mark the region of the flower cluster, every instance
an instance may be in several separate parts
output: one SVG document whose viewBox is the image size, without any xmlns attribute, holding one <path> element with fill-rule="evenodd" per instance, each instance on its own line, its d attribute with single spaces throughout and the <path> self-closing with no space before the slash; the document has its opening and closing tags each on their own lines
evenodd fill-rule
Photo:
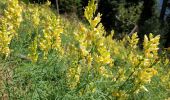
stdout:
<svg viewBox="0 0 170 100">
<path fill-rule="evenodd" d="M 6 57 L 10 54 L 10 50 L 9 45 L 11 42 L 11 40 L 15 37 L 13 36 L 17 36 L 17 30 L 19 27 L 22 20 L 22 7 L 19 5 L 18 0 L 8 0 L 6 7 L 5 11 L 4 9 L 4 13 L 3 15 L 0 19 L 0 26 L 1 24 L 0 29 L 0 51 L 1 53 L 6 55 Z"/>
<path fill-rule="evenodd" d="M 158 52 L 157 52 L 159 48 L 158 48 L 160 36 L 159 35 L 155 37 L 154 38 L 152 34 L 149 34 L 149 39 L 145 34 L 144 39 L 144 44 L 143 42 L 144 48 L 144 56 L 145 54 L 144 66 L 150 66 L 150 63 L 151 65 L 154 61 L 155 63 L 155 61 L 158 57 Z"/>
<path fill-rule="evenodd" d="M 7 5 L 6 9 L 4 11 L 4 18 L 6 18 L 8 26 L 9 28 L 10 26 L 11 31 L 13 28 L 13 31 L 17 30 L 18 27 L 19 29 L 20 23 L 22 20 L 22 8 L 19 4 L 18 0 L 8 0 L 7 4 L 6 2 Z M 14 34 L 17 35 L 16 31 Z"/>
<path fill-rule="evenodd" d="M 89 70 L 84 70 L 80 73 L 85 74 L 86 72 L 87 77 L 91 79 L 91 82 L 92 81 L 98 81 L 99 77 L 100 76 L 101 77 L 107 80 L 108 79 L 113 80 L 111 81 L 116 83 L 114 85 L 119 84 L 119 89 L 113 89 L 109 91 L 114 91 L 113 93 L 123 94 L 118 96 L 127 96 L 132 92 L 134 92 L 142 87 L 147 83 L 151 81 L 151 79 L 157 72 L 153 67 L 152 62 L 153 64 L 153 58 L 154 60 L 157 55 L 157 51 L 159 40 L 159 35 L 154 38 L 152 34 L 150 34 L 149 39 L 149 41 L 147 36 L 145 36 L 144 47 L 144 57 L 143 55 L 138 53 L 137 50 L 137 46 L 139 39 L 137 35 L 137 33 L 135 33 L 130 37 L 124 38 L 127 39 L 127 43 L 126 43 L 126 40 L 121 40 L 123 41 L 117 42 L 111 38 L 114 34 L 113 30 L 111 35 L 107 37 L 102 36 L 106 34 L 105 33 L 103 26 L 100 22 L 101 18 L 100 19 L 101 15 L 99 13 L 95 18 L 94 15 L 97 7 L 96 6 L 95 0 L 91 0 L 86 8 L 84 14 L 90 25 L 89 29 L 84 26 L 83 24 L 79 24 L 79 28 L 78 30 L 74 32 L 75 38 L 77 42 L 74 47 L 78 48 L 79 49 L 73 52 L 79 52 L 76 54 L 79 54 L 77 61 L 77 66 L 82 67 L 82 69 L 88 68 L 87 69 Z M 127 60 L 125 63 L 130 65 L 130 68 L 126 65 L 115 66 L 117 58 L 114 58 L 114 56 L 118 57 L 122 60 Z M 131 89 L 127 92 L 124 91 L 123 87 L 126 87 L 127 84 L 131 79 L 133 84 L 134 84 L 132 89 Z M 130 51 L 122 51 L 122 50 L 126 49 L 121 47 L 128 43 L 129 45 Z M 71 78 L 72 74 L 67 73 Z M 98 76 L 92 75 L 94 74 L 98 74 L 99 76 Z M 78 85 L 76 84 L 74 88 L 78 87 Z M 148 60 L 145 59 L 149 59 L 149 62 L 145 62 L 148 61 Z M 75 81 L 75 83 L 79 82 Z M 92 80 L 91 78 L 93 76 Z M 148 65 L 145 64 L 147 63 Z M 150 68 L 149 66 L 150 63 Z M 116 70 L 117 72 L 114 71 Z M 70 85 L 72 84 L 71 82 Z M 87 86 L 89 85 L 88 83 Z"/>
<path fill-rule="evenodd" d="M 46 16 L 48 17 L 43 20 L 42 19 L 43 26 L 44 24 L 43 31 L 43 37 L 41 37 L 40 41 L 40 45 L 39 45 L 41 50 L 44 52 L 44 58 L 47 59 L 48 52 L 52 49 L 55 50 L 60 50 L 61 48 L 60 49 L 61 45 L 61 39 L 60 35 L 63 31 L 63 28 L 61 24 L 61 20 L 60 18 L 56 18 L 56 16 Z"/>
<path fill-rule="evenodd" d="M 85 10 L 84 15 L 89 22 L 93 27 L 95 25 L 92 25 L 92 21 L 94 16 L 93 15 L 95 14 L 97 7 L 97 3 L 94 3 L 97 1 L 94 0 L 90 0 L 92 1 L 89 1 L 88 5 Z M 97 21 L 97 23 L 98 23 L 98 22 Z"/>
<path fill-rule="evenodd" d="M 137 46 L 139 39 L 137 35 L 137 32 L 133 34 L 131 38 L 129 37 L 127 37 L 127 39 L 129 42 L 130 46 L 132 49 L 136 49 L 137 47 Z"/>
<path fill-rule="evenodd" d="M 37 62 L 38 58 L 38 51 L 37 53 L 38 47 L 38 40 L 39 42 L 38 36 L 39 32 L 38 31 L 38 27 L 40 23 L 40 15 L 39 10 L 40 10 L 38 6 L 33 7 L 32 8 L 30 4 L 30 9 L 29 7 L 28 12 L 26 9 L 25 13 L 26 11 L 28 15 L 27 14 L 28 19 L 26 19 L 30 21 L 32 26 L 34 30 L 34 36 L 31 34 L 29 34 L 31 40 L 32 40 L 28 48 L 30 52 L 28 55 L 29 59 L 31 59 L 33 63 Z"/>
<path fill-rule="evenodd" d="M 29 59 L 33 60 L 31 61 L 35 63 L 36 61 L 37 63 L 38 57 L 38 51 L 37 53 L 38 45 L 38 38 L 37 35 L 31 43 L 29 47 L 30 48 L 28 48 L 31 53 L 28 54 Z"/>
<path fill-rule="evenodd" d="M 152 77 L 157 73 L 156 69 L 153 68 L 155 63 L 156 63 L 156 61 L 158 57 L 158 49 L 160 48 L 158 48 L 160 36 L 159 35 L 155 37 L 154 38 L 152 34 L 149 34 L 149 39 L 145 34 L 144 40 L 144 44 L 143 42 L 144 48 L 144 58 L 142 66 L 143 67 L 139 72 L 138 76 L 140 80 L 140 83 L 146 83 L 151 81 L 151 77 Z"/>
<path fill-rule="evenodd" d="M 31 7 L 29 7 L 28 11 L 25 12 L 30 13 L 27 16 L 33 26 L 34 30 L 34 33 L 31 33 L 30 35 L 32 42 L 29 47 L 29 49 L 30 53 L 28 55 L 30 59 L 32 59 L 33 62 L 37 62 L 39 54 L 38 49 L 40 49 L 43 53 L 43 58 L 46 59 L 47 59 L 48 54 L 50 50 L 57 50 L 61 51 L 61 39 L 60 35 L 63 31 L 63 28 L 61 24 L 61 19 L 59 17 L 52 13 L 46 10 L 48 8 L 49 4 L 49 2 L 42 7 L 43 8 L 39 8 L 39 6 Z M 30 6 L 32 6 L 31 4 Z M 45 14 L 46 13 L 48 14 Z M 48 15 L 49 14 L 51 15 Z"/>
<path fill-rule="evenodd" d="M 74 89 L 78 84 L 80 81 L 80 75 L 82 68 L 81 70 L 81 66 L 77 66 L 79 67 L 74 67 L 69 69 L 67 73 L 67 80 L 68 78 L 67 82 L 68 80 L 68 86 L 71 88 L 69 89 Z"/>
</svg>

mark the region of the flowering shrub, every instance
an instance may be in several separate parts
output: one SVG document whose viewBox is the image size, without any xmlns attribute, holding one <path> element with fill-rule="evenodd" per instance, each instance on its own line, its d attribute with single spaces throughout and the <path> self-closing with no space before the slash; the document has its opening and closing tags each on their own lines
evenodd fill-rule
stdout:
<svg viewBox="0 0 170 100">
<path fill-rule="evenodd" d="M 60 47 L 61 43 L 60 33 L 64 32 L 63 31 L 63 28 L 61 24 L 61 19 L 51 12 L 47 11 L 48 8 L 50 4 L 50 2 L 47 2 L 41 9 L 39 6 L 35 6 L 31 5 L 28 7 L 28 12 L 26 9 L 25 13 L 26 13 L 25 19 L 29 22 L 31 22 L 28 24 L 31 24 L 34 32 L 29 34 L 29 39 L 30 37 L 31 42 L 28 48 L 29 48 L 30 53 L 29 51 L 28 57 L 34 62 L 37 62 L 39 54 L 38 48 L 39 49 L 43 52 L 43 58 L 46 59 L 47 59 L 48 52 L 50 52 L 50 50 L 54 50 L 61 49 Z M 48 15 L 50 12 L 50 16 Z M 46 12 L 47 14 L 44 13 Z"/>
<path fill-rule="evenodd" d="M 128 37 L 128 41 L 130 44 L 128 48 L 131 48 L 132 51 L 128 52 L 129 51 L 122 52 L 126 54 L 122 55 L 121 56 L 122 62 L 124 59 L 128 59 L 131 61 L 125 61 L 123 62 L 128 64 L 126 65 L 115 65 L 117 58 L 113 58 L 115 55 L 116 57 L 121 54 L 114 52 L 117 54 L 113 54 L 111 53 L 115 51 L 114 49 L 114 45 L 116 41 L 112 40 L 111 36 L 106 38 L 102 36 L 105 32 L 101 23 L 100 22 L 100 16 L 102 15 L 98 14 L 95 18 L 94 16 L 96 8 L 96 4 L 94 0 L 91 0 L 88 7 L 86 7 L 85 12 L 85 16 L 90 24 L 90 28 L 88 30 L 85 26 L 81 25 L 80 26 L 80 30 L 77 31 L 79 32 L 75 32 L 76 38 L 78 42 L 78 53 L 80 50 L 80 56 L 77 63 L 78 69 L 83 69 L 82 74 L 78 74 L 71 77 L 78 77 L 78 80 L 73 80 L 77 86 L 71 87 L 72 89 L 75 88 L 80 88 L 82 84 L 84 84 L 86 88 L 83 87 L 79 93 L 82 95 L 87 92 L 89 93 L 92 92 L 97 92 L 98 90 L 102 90 L 103 87 L 100 85 L 106 86 L 106 84 L 112 84 L 112 86 L 109 86 L 105 87 L 103 91 L 106 91 L 106 93 L 112 92 L 112 96 L 116 97 L 117 98 L 124 98 L 129 96 L 140 91 L 142 87 L 143 88 L 147 91 L 147 89 L 143 86 L 147 83 L 151 81 L 151 79 L 157 72 L 154 67 L 155 61 L 157 58 L 157 53 L 159 41 L 159 36 L 154 37 L 151 33 L 148 40 L 148 36 L 145 36 L 144 45 L 144 50 L 143 54 L 138 54 L 140 53 L 135 52 L 137 45 L 138 42 L 137 33 L 133 34 L 132 38 Z M 89 79 L 89 83 L 84 82 L 85 78 Z M 92 88 L 88 89 L 92 83 L 93 84 Z M 122 47 L 116 51 L 121 51 Z M 75 72 L 77 70 L 73 70 L 75 71 L 70 73 L 70 74 Z M 84 91 L 83 94 L 81 91 Z M 122 45 L 124 44 L 119 43 Z M 71 79 L 70 76 L 69 79 Z M 108 43 L 109 40 L 109 45 Z M 104 83 L 102 82 L 105 81 Z"/>
<path fill-rule="evenodd" d="M 151 96 L 158 95 L 154 98 L 168 99 L 169 85 L 169 60 L 164 56 L 160 57 L 158 54 L 158 48 L 160 36 L 154 36 L 150 33 L 149 36 L 145 35 L 143 45 L 143 51 L 137 47 L 139 39 L 137 33 L 135 33 L 131 36 L 127 36 L 122 40 L 118 40 L 112 39 L 114 32 L 113 30 L 110 36 L 105 37 L 106 33 L 102 24 L 100 23 L 101 19 L 101 14 L 96 14 L 97 4 L 95 0 L 91 0 L 85 10 L 84 15 L 88 22 L 88 26 L 80 22 L 69 21 L 61 16 L 56 16 L 54 12 L 48 7 L 51 4 L 48 2 L 42 6 L 36 5 L 26 5 L 22 4 L 23 11 L 20 11 L 19 15 L 12 14 L 10 18 L 18 18 L 22 17 L 23 21 L 15 19 L 8 22 L 9 19 L 4 12 L 3 19 L 8 20 L 0 27 L 2 30 L 5 26 L 5 31 L 7 31 L 11 34 L 17 34 L 9 38 L 10 41 L 3 41 L 3 42 L 9 44 L 4 46 L 6 46 L 10 51 L 9 46 L 10 44 L 13 50 L 13 54 L 7 59 L 16 61 L 14 70 L 12 68 L 12 75 L 10 83 L 3 80 L 5 84 L 3 90 L 7 95 L 9 99 L 141 99 L 140 97 L 146 98 L 151 97 L 146 93 L 150 92 Z M 8 55 L 10 52 L 5 52 L 3 44 L 0 44 L 0 53 Z M 23 53 L 29 60 L 25 60 L 14 55 Z M 15 31 L 10 31 L 9 32 L 7 23 L 16 26 L 11 29 Z M 154 89 L 155 88 L 159 89 L 161 86 L 165 90 L 161 90 L 157 95 Z M 16 0 L 15 7 L 21 8 Z M 155 86 L 158 84 L 156 80 L 161 82 L 160 86 Z M 1 31 L 0 35 L 4 36 L 5 32 Z M 6 39 L 0 37 L 1 41 Z M 4 93 L 0 94 L 3 98 Z M 11 3 L 11 1 L 7 1 L 7 3 Z M 14 36 L 18 36 L 16 40 Z M 23 49 L 18 49 L 19 47 Z"/>
</svg>

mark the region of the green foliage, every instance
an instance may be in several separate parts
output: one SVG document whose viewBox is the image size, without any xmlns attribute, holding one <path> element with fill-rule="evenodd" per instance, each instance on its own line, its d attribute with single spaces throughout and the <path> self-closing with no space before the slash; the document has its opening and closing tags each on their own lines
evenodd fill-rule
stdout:
<svg viewBox="0 0 170 100">
<path fill-rule="evenodd" d="M 138 20 L 140 19 L 140 15 L 142 10 L 142 3 L 140 2 L 139 4 L 127 7 L 125 6 L 127 6 L 126 3 L 123 3 L 119 5 L 118 12 L 118 17 L 117 17 L 118 19 L 121 23 L 121 27 L 119 27 L 123 30 L 121 31 L 127 33 L 129 32 L 129 34 L 131 30 L 128 29 L 132 28 L 131 29 L 136 25 L 138 24 Z"/>
<path fill-rule="evenodd" d="M 79 14 L 82 8 L 82 6 L 81 1 L 83 0 L 59 0 L 59 5 L 61 13 L 62 12 L 68 12 L 66 13 L 75 12 L 79 12 Z"/>
</svg>

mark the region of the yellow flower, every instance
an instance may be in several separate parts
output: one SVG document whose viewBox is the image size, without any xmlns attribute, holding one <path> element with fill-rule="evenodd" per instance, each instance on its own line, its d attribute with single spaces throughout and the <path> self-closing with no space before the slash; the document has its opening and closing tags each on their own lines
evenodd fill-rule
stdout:
<svg viewBox="0 0 170 100">
<path fill-rule="evenodd" d="M 137 44 L 139 40 L 137 33 L 137 32 L 133 34 L 131 38 L 129 37 L 127 37 L 128 42 L 129 40 L 130 46 L 132 49 L 136 49 L 137 48 Z"/>
<path fill-rule="evenodd" d="M 99 73 L 103 76 L 107 78 L 110 77 L 112 77 L 112 73 L 103 66 L 102 66 L 100 67 L 99 68 Z"/>
<path fill-rule="evenodd" d="M 150 82 L 152 77 L 157 74 L 157 71 L 153 68 L 147 68 L 142 70 L 138 73 L 139 81 L 143 83 L 147 83 Z"/>
<path fill-rule="evenodd" d="M 80 75 L 82 68 L 81 70 L 81 66 L 77 66 L 79 67 L 71 68 L 69 69 L 67 73 L 68 85 L 70 88 L 71 89 L 77 88 L 76 87 L 78 84 L 80 80 Z"/>
<path fill-rule="evenodd" d="M 34 42 L 33 40 L 30 46 L 29 45 L 30 54 L 29 52 L 28 57 L 33 61 L 31 62 L 35 62 L 33 63 L 37 62 L 38 58 L 37 47 L 38 49 L 37 42 L 37 37 L 35 37 Z"/>
<path fill-rule="evenodd" d="M 1 39 L 0 43 L 1 41 L 0 46 L 0 53 L 4 54 L 5 56 L 6 54 L 6 58 L 10 53 L 10 49 L 9 46 L 11 42 L 11 40 L 15 37 L 13 36 L 17 36 L 17 30 L 19 27 L 22 20 L 22 9 L 20 5 L 18 4 L 18 0 L 9 0 L 5 3 L 7 4 L 6 10 L 5 8 L 3 15 L 0 20 L 0 41 Z"/>
</svg>

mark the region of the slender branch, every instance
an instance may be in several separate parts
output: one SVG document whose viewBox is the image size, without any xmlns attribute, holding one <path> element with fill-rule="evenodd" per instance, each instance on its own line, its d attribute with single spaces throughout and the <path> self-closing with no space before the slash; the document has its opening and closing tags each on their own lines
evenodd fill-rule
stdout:
<svg viewBox="0 0 170 100">
<path fill-rule="evenodd" d="M 58 0 L 56 0 L 56 5 L 57 13 L 59 16 L 59 4 Z"/>
<path fill-rule="evenodd" d="M 130 37 L 131 35 L 138 31 L 138 25 L 135 25 L 134 27 L 129 34 Z"/>
</svg>

